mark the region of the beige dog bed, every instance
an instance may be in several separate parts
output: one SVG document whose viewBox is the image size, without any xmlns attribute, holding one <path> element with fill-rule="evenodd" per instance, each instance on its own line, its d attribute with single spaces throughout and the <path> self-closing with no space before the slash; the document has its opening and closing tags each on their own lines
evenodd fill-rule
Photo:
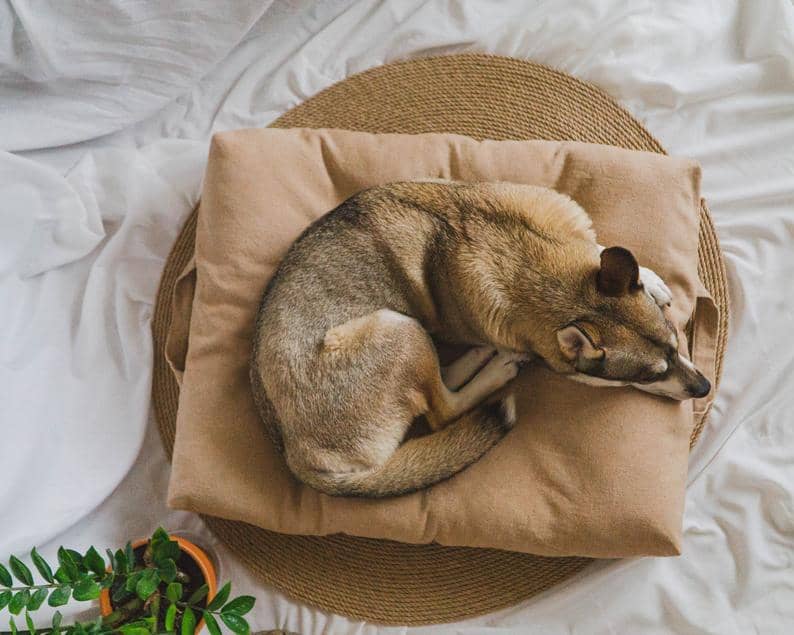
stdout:
<svg viewBox="0 0 794 635">
<path fill-rule="evenodd" d="M 526 595 L 582 566 L 582 559 L 539 559 L 488 550 L 441 549 L 439 546 L 411 547 L 394 543 L 337 537 L 328 538 L 291 537 L 289 538 L 214 519 L 210 523 L 223 538 L 233 541 L 232 547 L 245 552 L 253 545 L 260 556 L 267 556 L 255 563 L 260 572 L 269 580 L 287 589 L 287 591 L 332 610 L 335 610 L 382 621 L 409 622 L 438 621 L 443 619 L 454 619 L 474 612 L 482 612 L 517 600 L 521 594 Z M 191 435 L 186 428 L 181 438 L 189 439 L 186 446 L 180 441 L 179 460 L 174 473 L 172 492 L 176 501 L 185 506 L 234 518 L 239 518 L 281 531 L 293 531 L 298 533 L 325 533 L 333 530 L 367 535 L 390 536 L 401 540 L 421 541 L 430 538 L 454 544 L 482 545 L 482 544 L 517 549 L 540 551 L 545 553 L 587 553 L 592 555 L 627 555 L 631 553 L 670 553 L 675 551 L 676 535 L 674 530 L 680 522 L 681 496 L 683 492 L 683 478 L 685 473 L 685 450 L 688 442 L 688 428 L 682 429 L 680 419 L 661 417 L 666 421 L 679 421 L 668 429 L 673 448 L 679 449 L 668 453 L 668 460 L 661 462 L 665 474 L 673 474 L 673 480 L 666 480 L 666 486 L 660 488 L 655 502 L 668 513 L 672 510 L 672 517 L 679 520 L 670 523 L 669 519 L 663 523 L 637 512 L 634 516 L 630 513 L 638 510 L 631 507 L 641 500 L 636 493 L 643 488 L 628 488 L 626 492 L 634 492 L 633 497 L 620 495 L 611 502 L 627 503 L 629 522 L 632 517 L 638 520 L 639 524 L 649 523 L 653 530 L 640 540 L 626 539 L 632 536 L 636 539 L 638 526 L 633 528 L 617 522 L 615 536 L 604 536 L 604 528 L 609 527 L 609 522 L 596 525 L 595 540 L 592 540 L 592 535 L 579 542 L 571 542 L 571 536 L 575 535 L 576 521 L 591 521 L 594 516 L 604 515 L 604 510 L 610 508 L 603 505 L 603 498 L 598 498 L 592 510 L 587 508 L 587 497 L 575 499 L 576 504 L 572 508 L 562 509 L 565 513 L 561 516 L 554 517 L 553 513 L 541 526 L 541 533 L 528 541 L 526 531 L 518 531 L 518 536 L 494 532 L 494 527 L 515 527 L 515 518 L 508 518 L 502 523 L 478 523 L 478 519 L 483 517 L 483 510 L 488 510 L 487 496 L 479 504 L 473 501 L 473 516 L 457 516 L 465 520 L 456 527 L 454 520 L 457 510 L 454 507 L 457 499 L 459 502 L 471 499 L 471 493 L 475 491 L 476 471 L 468 476 L 471 481 L 467 486 L 465 480 L 469 472 L 462 474 L 456 487 L 454 479 L 442 487 L 433 509 L 451 508 L 448 521 L 437 526 L 434 532 L 410 533 L 412 528 L 429 516 L 423 516 L 420 509 L 411 503 L 391 501 L 392 510 L 369 513 L 369 519 L 381 519 L 380 523 L 376 520 L 374 527 L 368 527 L 366 521 L 367 515 L 352 511 L 344 501 L 330 503 L 316 494 L 304 492 L 298 496 L 288 482 L 271 481 L 271 485 L 280 485 L 278 493 L 282 495 L 270 499 L 270 502 L 284 500 L 299 500 L 300 504 L 294 509 L 303 510 L 302 514 L 294 514 L 291 518 L 284 508 L 265 507 L 264 509 L 255 509 L 258 500 L 267 501 L 266 490 L 245 491 L 241 496 L 213 493 L 212 483 L 191 483 L 191 457 L 199 457 L 191 443 L 205 438 L 204 433 L 212 430 L 212 425 L 204 429 L 191 428 Z M 246 172 L 246 166 L 251 167 L 258 161 L 273 162 L 277 155 L 267 155 L 267 148 L 278 152 L 278 157 L 290 156 L 294 159 L 311 155 L 303 151 L 299 156 L 289 154 L 290 146 L 273 142 L 277 135 L 245 143 L 224 143 L 225 163 L 216 156 L 210 162 L 217 170 L 226 170 L 229 184 L 233 186 L 224 191 L 222 187 L 216 188 L 213 195 L 212 184 L 212 171 L 207 179 L 209 187 L 206 193 L 204 206 L 210 211 L 200 217 L 206 218 L 206 226 L 199 229 L 199 243 L 207 247 L 196 253 L 199 265 L 199 280 L 213 280 L 212 272 L 208 269 L 202 279 L 202 262 L 212 260 L 212 253 L 228 254 L 231 244 L 225 241 L 231 236 L 230 226 L 240 227 L 239 209 L 250 208 L 251 199 L 244 196 L 235 202 L 234 197 L 240 190 L 241 181 L 235 181 L 245 174 L 261 174 L 261 172 Z M 690 190 L 681 199 L 685 204 L 688 199 L 691 230 L 681 237 L 675 237 L 676 245 L 686 242 L 688 236 L 691 242 L 682 249 L 684 254 L 689 254 L 689 270 L 693 272 L 688 281 L 684 273 L 675 274 L 660 267 L 660 272 L 673 278 L 673 285 L 678 274 L 678 296 L 689 298 L 690 305 L 682 304 L 682 313 L 677 317 L 683 326 L 694 305 L 695 285 L 691 277 L 698 265 L 694 237 L 698 214 L 693 210 L 696 201 L 696 190 Z M 243 461 L 232 470 L 226 469 L 220 484 L 226 491 L 240 492 L 240 486 L 245 486 L 246 474 L 257 468 L 257 461 Z M 206 413 L 206 402 L 196 410 L 196 399 L 184 397 L 179 420 L 191 427 L 196 422 L 212 420 L 203 416 Z M 360 174 L 362 161 L 359 160 L 358 169 L 341 170 L 344 186 L 338 187 L 339 179 L 332 181 L 336 186 L 323 189 L 323 192 L 333 192 L 327 200 L 330 201 L 363 184 L 351 182 L 351 174 Z M 713 312 L 703 317 L 713 329 L 706 329 L 704 333 L 711 333 L 716 338 L 717 346 L 709 346 L 701 340 L 700 345 L 705 345 L 704 355 L 713 355 L 712 359 L 719 359 L 720 321 Z M 177 305 L 178 313 L 192 305 L 194 317 L 201 314 L 202 306 L 201 282 L 198 287 L 196 301 L 192 302 L 192 297 Z M 638 431 L 624 426 L 610 429 L 618 446 Z M 648 468 L 647 461 L 653 459 L 653 452 L 647 453 L 646 460 L 634 464 L 635 471 L 626 474 L 630 481 L 646 481 L 638 477 L 640 471 Z M 288 244 L 295 231 L 301 226 L 289 220 L 290 216 L 277 228 L 284 230 L 285 244 Z M 160 421 L 167 420 L 162 407 L 165 400 L 158 398 L 158 385 L 162 385 L 162 368 L 156 369 L 155 397 L 160 408 Z M 179 359 L 180 350 L 183 352 L 185 339 L 177 335 L 172 336 L 172 359 Z M 390 559 L 397 564 L 396 572 L 383 571 L 379 576 L 380 567 L 373 566 L 373 556 L 375 561 Z M 648 438 L 654 428 L 650 427 L 635 439 L 644 447 L 652 447 L 658 441 L 654 438 Z M 344 152 L 330 152 L 332 163 L 337 167 L 342 159 L 354 153 L 351 146 L 346 146 Z M 558 524 L 561 518 L 568 519 L 569 529 L 558 536 L 549 535 L 549 529 Z M 662 212 L 657 203 L 649 219 L 658 228 L 664 228 Z M 316 213 L 326 208 L 319 206 L 316 198 L 311 205 L 299 209 L 298 217 L 302 215 L 305 223 L 310 219 L 305 216 L 309 208 Z M 524 447 L 537 449 L 547 437 L 528 438 Z M 258 254 L 261 259 L 263 256 L 267 262 L 274 261 L 283 245 L 265 254 Z M 258 441 L 252 428 L 248 429 L 248 443 L 238 444 L 249 448 Z M 582 192 L 582 175 L 569 181 L 570 186 Z M 195 329 L 200 328 L 199 323 L 208 326 L 207 318 L 195 318 L 199 320 L 191 326 L 191 343 Z M 484 69 L 493 64 L 512 64 L 512 62 L 491 59 L 482 62 Z M 180 245 L 187 245 L 189 249 L 189 234 L 183 235 L 174 252 L 179 255 Z M 608 238 L 628 232 L 613 231 L 612 236 L 609 235 L 609 223 L 607 219 L 611 217 L 603 215 Z M 557 450 L 576 440 L 576 435 L 561 439 Z M 494 571 L 493 562 L 514 568 L 511 571 Z M 193 393 L 206 396 L 206 386 L 199 390 L 199 385 L 189 382 L 194 389 Z M 261 156 L 251 157 L 251 147 L 262 148 Z M 358 561 L 353 550 L 363 547 L 365 554 Z M 582 170 L 583 164 L 580 162 L 578 171 L 586 176 L 593 171 L 592 167 Z M 163 301 L 159 303 L 156 325 L 161 321 Z M 419 505 L 427 502 L 425 494 L 415 495 Z M 559 404 L 549 404 L 548 412 L 559 412 Z M 290 557 L 300 556 L 299 562 L 293 562 L 293 567 L 287 567 Z M 327 149 L 321 161 L 327 168 L 328 143 L 323 146 Z M 489 471 L 486 463 L 483 466 L 473 466 L 472 470 Z M 363 162 L 370 165 L 379 152 L 369 155 L 369 159 Z M 342 142 L 336 137 L 330 148 L 338 148 Z M 486 178 L 508 178 L 509 175 L 484 175 Z M 254 212 L 245 222 L 256 222 L 257 214 Z M 296 163 L 305 167 L 315 165 L 307 159 L 303 165 L 300 160 Z M 610 413 L 620 406 L 616 402 L 608 406 Z M 452 489 L 452 496 L 444 496 L 443 488 Z M 206 314 L 224 314 L 215 307 Z M 163 289 L 173 283 L 164 277 Z M 235 207 L 237 217 L 225 213 Z M 578 510 L 581 518 L 573 518 L 572 510 Z M 509 177 L 512 181 L 521 177 L 521 169 L 518 174 Z M 244 455 L 262 458 L 262 452 Z M 412 158 L 427 156 L 427 149 Z M 458 603 L 455 600 L 467 595 L 468 600 Z M 484 488 L 487 493 L 499 484 L 495 482 L 490 488 Z M 511 160 L 502 163 L 508 167 L 516 162 Z M 552 377 L 541 380 L 554 382 L 560 380 Z M 476 530 L 472 536 L 472 526 L 481 532 L 478 538 Z M 170 265 L 181 264 L 172 257 Z M 188 353 L 188 375 L 190 373 L 190 353 Z M 605 488 L 597 488 L 597 493 L 604 494 Z M 621 494 L 621 485 L 612 494 Z M 176 321 L 172 334 L 179 331 Z M 464 67 L 473 61 L 466 57 Z M 228 298 L 220 304 L 229 307 Z M 216 462 L 222 468 L 228 468 L 223 462 Z M 660 533 L 657 530 L 664 524 L 665 531 Z M 529 383 L 538 384 L 537 376 Z M 315 581 L 313 587 L 307 584 L 309 580 Z M 313 200 L 310 197 L 301 199 L 305 202 Z M 585 397 L 586 399 L 601 399 L 602 397 Z M 510 464 L 520 470 L 519 463 Z M 248 230 L 255 229 L 255 225 L 247 226 Z M 649 256 L 640 250 L 639 256 Z M 237 236 L 252 234 L 245 231 Z M 345 562 L 337 567 L 340 558 Z M 559 180 L 551 183 L 559 187 Z M 625 211 L 622 217 L 625 229 Z M 676 413 L 679 415 L 682 407 L 677 408 Z M 532 478 L 523 484 L 532 484 Z M 601 428 L 595 428 L 596 432 L 603 432 Z M 239 477 L 243 479 L 237 482 L 233 478 Z M 661 183 L 670 185 L 664 178 Z M 228 380 L 237 370 L 222 381 Z M 712 291 L 720 285 L 712 285 Z M 698 320 L 694 320 L 697 332 Z M 200 365 L 192 365 L 198 371 Z M 456 495 L 454 490 L 457 486 L 459 493 Z M 516 593 L 516 587 L 524 590 Z M 490 166 L 494 161 L 485 161 Z M 552 394 L 540 391 L 537 394 Z M 587 446 L 591 449 L 599 444 Z M 593 527 L 585 523 L 584 528 Z M 614 443 L 608 448 L 613 451 Z M 551 474 L 558 469 L 548 470 Z M 465 567 L 471 562 L 470 570 Z M 380 557 L 373 555 L 373 549 Z M 158 342 L 158 352 L 162 342 Z M 719 370 L 714 366 L 714 374 Z M 296 204 L 291 205 L 294 212 Z M 212 447 L 212 443 L 203 447 Z M 406 606 L 412 608 L 406 612 Z M 166 393 L 159 393 L 162 398 Z M 648 539 L 651 534 L 655 539 Z M 658 419 L 659 413 L 653 415 Z M 614 398 L 605 396 L 602 399 Z M 701 274 L 709 282 L 708 277 Z M 233 499 L 230 507 L 229 499 Z M 190 418 L 185 413 L 190 412 Z M 513 578 L 512 573 L 518 574 Z M 549 465 L 556 465 L 553 461 Z"/>
<path fill-rule="evenodd" d="M 680 541 L 687 458 L 692 427 L 713 398 L 678 402 L 627 388 L 605 390 L 571 382 L 539 366 L 524 370 L 509 387 L 516 396 L 517 426 L 503 441 L 459 475 L 415 494 L 380 500 L 328 497 L 296 481 L 276 451 L 253 405 L 248 372 L 256 313 L 264 288 L 287 249 L 310 222 L 363 188 L 394 181 L 436 177 L 467 181 L 505 181 L 550 187 L 572 196 L 589 211 L 601 242 L 624 245 L 665 278 L 676 299 L 667 314 L 682 332 L 690 318 L 694 326 L 692 358 L 712 378 L 715 325 L 710 298 L 697 277 L 697 237 L 700 171 L 693 161 L 593 144 L 540 141 L 478 141 L 454 135 L 379 135 L 341 130 L 265 129 L 222 133 L 213 138 L 198 217 L 194 260 L 176 284 L 174 314 L 165 352 L 181 384 L 169 502 L 174 507 L 244 522 L 281 533 L 308 535 L 345 534 L 407 542 L 496 548 L 542 555 L 612 557 L 677 554 Z"/>
</svg>

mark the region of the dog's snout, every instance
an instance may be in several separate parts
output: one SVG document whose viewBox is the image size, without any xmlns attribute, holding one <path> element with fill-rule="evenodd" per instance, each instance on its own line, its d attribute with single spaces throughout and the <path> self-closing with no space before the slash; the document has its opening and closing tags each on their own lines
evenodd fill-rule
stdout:
<svg viewBox="0 0 794 635">
<path fill-rule="evenodd" d="M 711 385 L 708 379 L 700 374 L 696 383 L 695 383 L 690 387 L 688 389 L 689 394 L 694 398 L 699 398 L 704 397 L 709 394 L 711 389 Z"/>
</svg>

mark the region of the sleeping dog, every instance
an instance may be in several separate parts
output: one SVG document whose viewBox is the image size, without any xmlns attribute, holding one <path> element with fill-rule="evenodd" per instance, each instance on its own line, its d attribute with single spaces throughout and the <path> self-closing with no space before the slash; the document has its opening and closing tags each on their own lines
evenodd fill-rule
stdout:
<svg viewBox="0 0 794 635">
<path fill-rule="evenodd" d="M 545 188 L 504 183 L 464 183 L 428 181 L 395 183 L 362 191 L 311 225 L 291 247 L 267 287 L 257 318 L 251 373 L 255 401 L 291 471 L 305 483 L 327 494 L 381 497 L 408 493 L 446 479 L 478 459 L 510 430 L 516 420 L 512 396 L 489 402 L 487 398 L 517 375 L 520 363 L 533 357 L 573 380 L 599 386 L 629 386 L 678 400 L 707 395 L 710 383 L 678 350 L 678 334 L 661 308 L 672 300 L 669 289 L 653 271 L 640 267 L 628 249 L 599 247 L 588 214 L 569 197 Z M 472 349 L 449 367 L 441 368 L 431 336 Z M 402 442 L 413 419 L 424 414 L 433 433 Z"/>
</svg>

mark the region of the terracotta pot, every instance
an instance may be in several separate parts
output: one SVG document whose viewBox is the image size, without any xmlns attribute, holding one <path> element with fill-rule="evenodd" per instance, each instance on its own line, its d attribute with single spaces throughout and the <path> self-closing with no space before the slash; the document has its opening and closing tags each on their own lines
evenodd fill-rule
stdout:
<svg viewBox="0 0 794 635">
<path fill-rule="evenodd" d="M 217 575 L 214 566 L 206 553 L 198 546 L 186 539 L 179 536 L 169 536 L 171 540 L 177 542 L 181 551 L 188 555 L 196 564 L 201 572 L 205 582 L 209 588 L 206 600 L 208 604 L 217 593 Z M 110 597 L 110 589 L 103 589 L 100 595 L 100 603 L 101 615 L 105 617 L 111 614 L 113 609 Z M 132 542 L 133 550 L 148 544 L 149 539 L 142 539 Z M 204 620 L 200 619 L 194 632 L 198 635 L 204 625 Z"/>
</svg>

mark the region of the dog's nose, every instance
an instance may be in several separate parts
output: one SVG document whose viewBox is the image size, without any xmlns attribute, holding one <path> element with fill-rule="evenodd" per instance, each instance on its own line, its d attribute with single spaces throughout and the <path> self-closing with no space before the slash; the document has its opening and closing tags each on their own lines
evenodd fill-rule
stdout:
<svg viewBox="0 0 794 635">
<path fill-rule="evenodd" d="M 711 385 L 708 379 L 701 375 L 698 379 L 697 383 L 693 386 L 688 389 L 689 394 L 694 398 L 700 398 L 708 395 L 711 389 Z"/>
</svg>

